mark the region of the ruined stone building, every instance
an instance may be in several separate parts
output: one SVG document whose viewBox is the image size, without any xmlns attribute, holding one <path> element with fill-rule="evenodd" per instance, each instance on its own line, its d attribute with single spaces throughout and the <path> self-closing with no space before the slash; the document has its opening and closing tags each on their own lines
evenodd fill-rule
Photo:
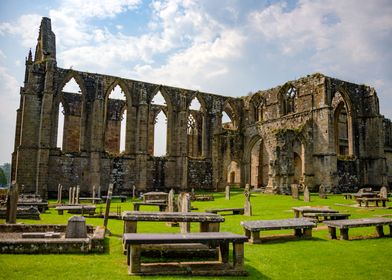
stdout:
<svg viewBox="0 0 392 280">
<path fill-rule="evenodd" d="M 373 88 L 342 81 L 319 74 L 315 74 L 246 96 L 236 98 L 110 76 L 60 68 L 56 64 L 55 34 L 51 31 L 51 19 L 43 18 L 34 57 L 30 52 L 26 61 L 25 81 L 20 91 L 20 106 L 17 112 L 15 143 L 12 162 L 12 177 L 28 192 L 53 195 L 59 183 L 66 188 L 80 184 L 82 194 L 90 194 L 93 186 L 101 186 L 104 192 L 110 182 L 115 183 L 115 193 L 130 194 L 134 184 L 139 191 L 153 190 L 222 189 L 229 183 L 243 186 L 247 183 L 271 192 L 286 193 L 292 183 L 303 184 L 316 191 L 321 184 L 333 191 L 353 190 L 363 186 L 379 187 L 392 182 L 392 123 L 380 114 L 377 94 Z M 157 115 L 163 113 L 167 121 L 166 156 L 154 157 L 154 142 L 160 140 L 160 135 L 153 135 Z M 62 90 L 70 80 L 74 80 L 81 89 L 76 92 L 66 92 Z M 123 99 L 112 98 L 111 94 L 118 86 L 123 94 Z M 63 132 L 59 133 L 59 119 L 62 115 L 64 119 Z M 160 94 L 165 102 L 158 104 L 152 100 Z M 201 106 L 197 110 L 189 107 L 196 99 Z M 126 137 L 124 147 L 120 149 L 121 133 Z M 230 118 L 230 122 L 221 122 L 224 112 Z M 57 147 L 57 138 L 62 134 L 62 147 Z"/>
</svg>

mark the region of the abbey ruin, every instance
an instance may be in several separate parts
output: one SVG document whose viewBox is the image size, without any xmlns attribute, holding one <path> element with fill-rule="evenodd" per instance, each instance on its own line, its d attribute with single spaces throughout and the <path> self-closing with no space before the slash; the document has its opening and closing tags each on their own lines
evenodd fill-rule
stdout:
<svg viewBox="0 0 392 280">
<path fill-rule="evenodd" d="M 56 193 L 58 183 L 67 188 L 79 185 L 82 193 L 90 194 L 94 185 L 101 186 L 104 192 L 112 181 L 115 186 L 114 193 L 131 195 L 133 185 L 138 191 L 175 189 L 180 190 L 200 189 L 221 190 L 228 184 L 245 185 L 262 188 L 267 192 L 288 193 L 291 184 L 302 184 L 315 191 L 321 185 L 334 192 L 352 191 L 365 186 L 377 188 L 387 184 L 392 185 L 392 122 L 380 115 L 378 98 L 374 89 L 365 85 L 359 85 L 328 77 L 318 73 L 266 90 L 262 90 L 248 96 L 236 98 L 110 76 L 59 68 L 56 62 L 55 34 L 51 30 L 50 18 L 43 18 L 34 57 L 31 52 L 26 60 L 25 82 L 20 91 L 20 106 L 17 112 L 15 144 L 12 160 L 12 178 L 23 186 L 24 191 L 52 196 Z M 167 119 L 167 133 L 166 156 L 154 157 L 154 141 L 160 141 L 160 135 L 153 135 L 157 115 L 162 111 Z M 64 124 L 62 136 L 62 147 L 57 147 L 59 118 L 64 113 Z M 80 88 L 80 92 L 66 92 L 62 89 L 72 78 Z M 124 100 L 109 97 L 115 87 L 120 87 L 124 95 Z M 152 101 L 156 95 L 162 95 L 166 103 L 157 104 Z M 198 110 L 190 109 L 190 103 L 195 99 L 201 104 Z M 121 132 L 125 135 L 125 150 L 120 150 Z M 224 111 L 230 118 L 230 122 L 221 122 Z M 120 124 L 125 121 L 126 127 L 123 131 Z"/>
</svg>

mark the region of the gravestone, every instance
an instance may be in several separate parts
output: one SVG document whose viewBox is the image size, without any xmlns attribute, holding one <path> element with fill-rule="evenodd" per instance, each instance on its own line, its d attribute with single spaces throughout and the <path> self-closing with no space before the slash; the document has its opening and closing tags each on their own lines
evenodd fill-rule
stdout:
<svg viewBox="0 0 392 280">
<path fill-rule="evenodd" d="M 79 204 L 79 199 L 80 189 L 79 185 L 77 185 L 76 190 L 75 200 L 75 204 Z"/>
<path fill-rule="evenodd" d="M 94 202 L 95 202 L 96 194 L 96 187 L 97 186 L 93 185 L 92 192 L 92 197 Z"/>
<path fill-rule="evenodd" d="M 69 189 L 69 200 L 68 204 L 72 204 L 72 197 L 73 189 L 71 186 Z"/>
<path fill-rule="evenodd" d="M 61 184 L 58 184 L 58 192 L 57 203 L 61 203 L 60 204 L 62 203 L 62 188 L 63 188 Z"/>
<path fill-rule="evenodd" d="M 105 233 L 111 234 L 110 233 L 109 229 L 107 229 L 108 220 L 110 211 L 110 206 L 112 197 L 113 187 L 113 183 L 109 184 L 108 193 L 107 192 L 106 206 L 104 218 L 104 223 Z"/>
<path fill-rule="evenodd" d="M 136 197 L 136 189 L 135 185 L 133 185 L 132 190 L 132 199 L 135 199 Z"/>
<path fill-rule="evenodd" d="M 100 185 L 98 186 L 97 197 L 100 198 L 101 198 L 101 186 Z"/>
<path fill-rule="evenodd" d="M 179 211 L 182 212 L 190 212 L 191 207 L 190 202 L 190 194 L 186 193 L 181 193 L 179 196 Z M 181 222 L 180 225 L 180 229 L 181 233 L 189 233 L 190 231 L 190 222 Z"/>
<path fill-rule="evenodd" d="M 305 186 L 304 191 L 304 202 L 310 202 L 310 195 L 309 190 L 307 186 Z"/>
<path fill-rule="evenodd" d="M 319 197 L 323 199 L 327 199 L 326 189 L 324 185 L 320 185 L 319 190 Z"/>
<path fill-rule="evenodd" d="M 167 203 L 168 203 L 167 211 L 170 212 L 176 212 L 178 209 L 178 207 L 176 207 L 175 198 L 175 194 L 173 189 L 171 189 L 168 194 L 168 199 Z M 168 222 L 166 224 L 169 226 L 175 227 L 173 226 L 178 226 L 178 222 Z"/>
<path fill-rule="evenodd" d="M 252 216 L 252 208 L 250 200 L 251 193 L 250 192 L 249 184 L 246 184 L 246 186 L 244 192 L 245 197 L 244 214 L 246 216 Z"/>
<path fill-rule="evenodd" d="M 387 187 L 384 186 L 380 188 L 380 190 L 379 194 L 380 198 L 387 199 L 388 195 L 388 192 Z"/>
<path fill-rule="evenodd" d="M 6 223 L 10 224 L 14 224 L 16 223 L 17 205 L 19 195 L 18 192 L 18 186 L 15 181 L 13 181 L 8 191 L 7 197 L 6 210 Z"/>
<path fill-rule="evenodd" d="M 72 216 L 68 221 L 65 238 L 86 238 L 87 236 L 87 232 L 86 221 L 85 217 L 81 216 Z"/>
<path fill-rule="evenodd" d="M 226 200 L 230 200 L 230 186 L 227 185 L 225 189 L 225 198 Z"/>
<path fill-rule="evenodd" d="M 292 198 L 298 200 L 299 198 L 299 191 L 298 184 L 291 184 L 291 192 Z"/>
</svg>

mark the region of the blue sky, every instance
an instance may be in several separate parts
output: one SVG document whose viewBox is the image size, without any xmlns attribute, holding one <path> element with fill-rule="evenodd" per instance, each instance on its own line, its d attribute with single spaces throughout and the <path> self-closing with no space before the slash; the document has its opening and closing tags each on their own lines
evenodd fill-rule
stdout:
<svg viewBox="0 0 392 280">
<path fill-rule="evenodd" d="M 0 163 L 10 162 L 15 130 L 15 115 L 19 100 L 19 88 L 22 84 L 24 73 L 24 60 L 30 47 L 34 51 L 41 17 L 46 16 L 51 18 L 57 42 L 57 62 L 60 67 L 107 74 L 157 83 L 194 89 L 230 96 L 241 96 L 258 90 L 271 88 L 287 81 L 318 72 L 344 80 L 375 87 L 380 100 L 381 114 L 392 118 L 392 3 L 388 0 L 314 0 L 284 1 L 240 0 L 177 0 L 163 1 L 121 0 L 45 0 L 2 0 L 0 4 Z"/>
</svg>

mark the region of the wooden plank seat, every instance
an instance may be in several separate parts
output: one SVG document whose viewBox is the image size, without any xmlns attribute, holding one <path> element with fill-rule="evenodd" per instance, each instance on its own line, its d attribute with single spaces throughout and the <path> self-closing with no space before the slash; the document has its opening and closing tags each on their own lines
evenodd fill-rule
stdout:
<svg viewBox="0 0 392 280">
<path fill-rule="evenodd" d="M 384 237 L 383 226 L 389 225 L 390 235 L 392 238 L 392 219 L 384 218 L 364 218 L 362 219 L 354 219 L 334 221 L 325 221 L 324 224 L 328 226 L 329 234 L 331 239 L 337 239 L 336 233 L 336 229 L 339 228 L 340 230 L 340 239 L 345 240 L 349 240 L 348 230 L 351 228 L 364 227 L 368 227 L 375 226 L 379 237 Z"/>
<path fill-rule="evenodd" d="M 128 273 L 131 275 L 184 275 L 188 274 L 193 275 L 220 276 L 224 275 L 239 276 L 248 275 L 244 269 L 244 243 L 247 239 L 246 236 L 225 232 L 205 232 L 201 233 L 189 233 L 185 234 L 167 233 L 157 233 L 153 234 L 149 233 L 142 234 L 130 233 L 123 234 L 123 241 L 127 249 L 127 255 Z M 143 263 L 141 259 L 141 245 L 152 244 L 190 244 L 188 243 L 204 244 L 213 247 L 219 247 L 219 259 L 212 261 L 197 261 L 171 262 Z M 229 260 L 229 246 L 231 242 L 233 245 L 233 259 L 231 263 Z"/>
<path fill-rule="evenodd" d="M 140 210 L 140 206 L 155 206 L 159 207 L 159 211 L 163 212 L 164 211 L 166 210 L 167 204 L 168 203 L 158 202 L 133 202 L 133 205 L 134 211 L 138 211 Z"/>
<path fill-rule="evenodd" d="M 369 207 L 369 202 L 371 202 L 375 203 L 375 206 L 378 207 L 380 202 L 382 203 L 382 207 L 386 207 L 386 203 L 388 200 L 387 198 L 375 197 L 357 197 L 356 200 L 361 208 L 363 205 L 361 204 L 364 204 L 365 207 Z"/>
<path fill-rule="evenodd" d="M 214 209 L 206 209 L 205 212 L 210 213 L 214 213 L 216 214 L 222 212 L 232 212 L 233 215 L 240 214 L 244 214 L 244 208 L 218 208 Z"/>
<path fill-rule="evenodd" d="M 295 218 L 299 218 L 301 216 L 305 213 L 338 213 L 339 211 L 331 209 L 328 207 L 315 207 L 305 206 L 301 206 L 299 207 L 292 207 L 292 209 L 294 212 L 294 214 Z"/>
<path fill-rule="evenodd" d="M 249 242 L 254 243 L 261 243 L 262 241 L 260 237 L 260 231 L 290 229 L 294 229 L 294 236 L 298 237 L 311 238 L 312 236 L 312 228 L 316 227 L 316 224 L 308 219 L 304 218 L 293 218 L 289 219 L 267 220 L 242 221 L 241 224 L 244 228 L 245 234 L 249 239 Z"/>
<path fill-rule="evenodd" d="M 94 205 L 66 205 L 62 206 L 58 206 L 54 209 L 57 210 L 59 215 L 63 215 L 64 210 L 65 211 L 68 211 L 68 213 L 77 214 L 86 214 L 93 215 L 95 214 L 96 206 Z"/>
<path fill-rule="evenodd" d="M 158 222 L 196 222 L 200 223 L 200 232 L 218 232 L 220 223 L 226 221 L 223 217 L 219 215 L 211 213 L 185 212 L 152 212 L 130 211 L 124 211 L 122 214 L 122 218 L 124 222 L 124 233 L 136 233 L 137 229 L 137 222 L 143 221 Z"/>
<path fill-rule="evenodd" d="M 321 221 L 320 218 L 322 217 L 324 221 L 327 220 L 334 220 L 349 219 L 347 218 L 351 216 L 351 214 L 345 213 L 320 213 L 314 212 L 316 213 L 310 212 L 312 213 L 303 213 L 303 217 L 308 218 L 314 218 L 317 222 Z"/>
</svg>

